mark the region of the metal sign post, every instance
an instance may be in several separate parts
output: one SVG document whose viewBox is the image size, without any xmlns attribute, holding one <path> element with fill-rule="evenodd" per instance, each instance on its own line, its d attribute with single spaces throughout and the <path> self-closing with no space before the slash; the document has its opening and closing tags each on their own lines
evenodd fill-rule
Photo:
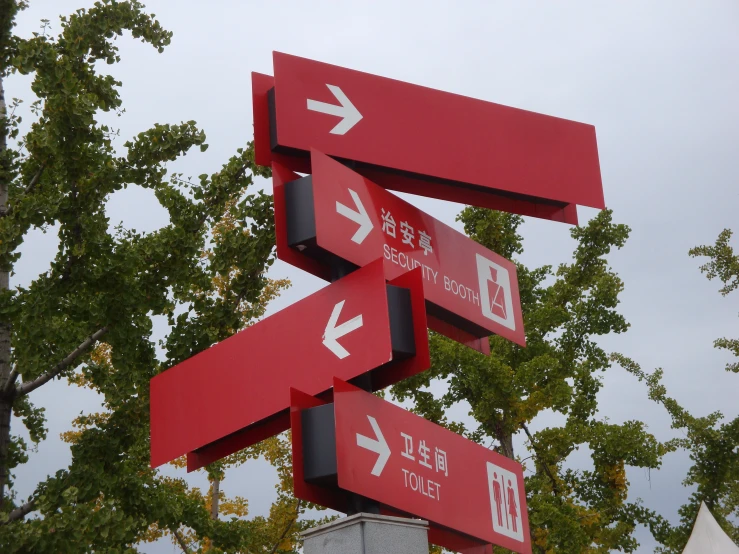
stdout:
<svg viewBox="0 0 739 554">
<path fill-rule="evenodd" d="M 489 355 L 489 335 L 496 334 L 524 347 L 525 339 L 516 265 L 392 194 L 387 189 L 573 224 L 577 223 L 576 205 L 605 208 L 595 132 L 592 126 L 393 80 L 281 53 L 274 53 L 274 76 L 252 73 L 255 162 L 272 169 L 277 257 L 332 283 L 310 296 L 165 371 L 151 380 L 151 464 L 153 468 L 186 454 L 190 472 L 291 427 L 292 431 L 294 496 L 355 516 L 304 533 L 306 554 L 356 551 L 369 545 L 377 552 L 424 554 L 430 542 L 464 554 L 492 554 L 492 543 L 522 554 L 532 554 L 521 464 L 370 394 L 430 368 L 428 328 Z"/>
</svg>

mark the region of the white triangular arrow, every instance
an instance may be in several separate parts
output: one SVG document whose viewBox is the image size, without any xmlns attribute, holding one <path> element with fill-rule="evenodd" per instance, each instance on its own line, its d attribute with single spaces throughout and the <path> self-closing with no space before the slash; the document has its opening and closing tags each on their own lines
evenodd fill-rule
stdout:
<svg viewBox="0 0 739 554">
<path fill-rule="evenodd" d="M 326 85 L 341 105 L 330 104 L 310 99 L 307 100 L 307 109 L 318 112 L 344 118 L 329 132 L 332 134 L 344 135 L 346 133 L 362 119 L 362 115 L 338 86 L 328 84 Z"/>
<path fill-rule="evenodd" d="M 339 325 L 337 323 L 341 313 L 345 301 L 343 300 L 336 304 L 333 310 L 324 332 L 322 343 L 340 359 L 345 358 L 351 354 L 336 341 L 338 339 L 351 332 L 363 326 L 363 319 L 361 314 Z"/>
<path fill-rule="evenodd" d="M 371 472 L 371 475 L 380 476 L 391 454 L 388 444 L 385 439 L 375 418 L 371 416 L 367 415 L 368 419 L 377 439 L 372 439 L 364 435 L 356 434 L 357 441 L 357 445 L 361 447 L 369 450 L 378 454 L 376 462 Z"/>
<path fill-rule="evenodd" d="M 360 225 L 351 240 L 360 245 L 373 228 L 373 224 L 358 195 L 354 190 L 348 189 L 351 196 L 358 211 L 353 210 L 347 206 L 337 201 L 336 204 L 336 211 L 341 215 Z"/>
</svg>

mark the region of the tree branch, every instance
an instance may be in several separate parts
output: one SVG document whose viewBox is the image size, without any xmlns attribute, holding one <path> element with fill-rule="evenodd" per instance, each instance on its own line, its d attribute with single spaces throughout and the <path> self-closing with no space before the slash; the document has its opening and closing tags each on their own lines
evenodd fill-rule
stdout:
<svg viewBox="0 0 739 554">
<path fill-rule="evenodd" d="M 45 164 L 42 164 L 34 175 L 29 183 L 24 190 L 24 195 L 32 192 L 35 187 L 40 179 L 42 175 L 45 168 Z M 5 217 L 10 215 L 13 210 L 13 205 L 9 206 L 3 206 L 0 210 L 0 217 Z"/>
<path fill-rule="evenodd" d="M 45 164 L 41 164 L 39 168 L 32 178 L 28 185 L 27 185 L 25 189 L 24 194 L 29 194 L 34 188 L 40 179 L 42 175 L 45 168 Z"/>
<path fill-rule="evenodd" d="M 556 480 L 550 470 L 547 463 L 544 461 L 539 453 L 537 446 L 529 430 L 525 423 L 522 423 L 522 427 L 530 441 L 533 450 L 540 462 L 545 472 L 549 478 L 552 484 L 553 491 L 558 497 L 559 493 L 558 486 Z"/>
<path fill-rule="evenodd" d="M 190 554 L 190 551 L 182 536 L 176 528 L 173 532 L 173 533 L 178 543 L 182 549 L 185 554 Z"/>
<path fill-rule="evenodd" d="M 19 507 L 11 511 L 8 516 L 8 520 L 3 524 L 7 524 L 17 520 L 22 519 L 30 512 L 34 511 L 36 504 L 36 499 L 33 499 Z"/>
<path fill-rule="evenodd" d="M 290 520 L 284 531 L 271 550 L 269 554 L 275 554 L 276 551 L 279 545 L 285 537 L 293 525 L 297 520 L 299 516 L 299 512 L 301 505 L 302 500 L 298 500 L 296 508 L 296 514 L 295 518 Z"/>
<path fill-rule="evenodd" d="M 104 335 L 108 332 L 109 328 L 105 326 L 94 333 L 86 339 L 70 354 L 60 362 L 48 371 L 32 381 L 23 383 L 17 388 L 18 396 L 26 395 L 55 377 L 70 365 L 92 345 Z"/>
</svg>

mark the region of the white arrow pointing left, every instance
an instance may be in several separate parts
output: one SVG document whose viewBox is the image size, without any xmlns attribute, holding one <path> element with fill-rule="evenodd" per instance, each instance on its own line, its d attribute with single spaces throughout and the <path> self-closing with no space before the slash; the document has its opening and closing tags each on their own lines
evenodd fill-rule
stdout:
<svg viewBox="0 0 739 554">
<path fill-rule="evenodd" d="M 376 437 L 376 440 L 358 433 L 356 435 L 358 446 L 369 450 L 378 454 L 378 457 L 372 470 L 371 475 L 380 476 L 391 454 L 388 444 L 385 439 L 375 418 L 371 416 L 366 415 L 372 427 Z"/>
<path fill-rule="evenodd" d="M 338 86 L 327 84 L 327 86 L 337 100 L 339 101 L 340 105 L 330 104 L 310 99 L 307 100 L 307 109 L 313 111 L 343 118 L 330 132 L 331 134 L 344 135 L 362 119 L 362 115 Z"/>
<path fill-rule="evenodd" d="M 363 326 L 363 319 L 361 314 L 339 325 L 337 325 L 345 300 L 342 300 L 336 304 L 333 310 L 324 332 L 322 343 L 340 359 L 344 359 L 351 354 L 336 341 L 338 339 L 351 332 Z"/>
<path fill-rule="evenodd" d="M 336 211 L 341 215 L 360 225 L 351 240 L 357 244 L 361 244 L 373 228 L 372 222 L 358 194 L 353 189 L 347 189 L 351 196 L 358 211 L 356 211 L 345 205 L 337 201 L 336 204 Z"/>
</svg>

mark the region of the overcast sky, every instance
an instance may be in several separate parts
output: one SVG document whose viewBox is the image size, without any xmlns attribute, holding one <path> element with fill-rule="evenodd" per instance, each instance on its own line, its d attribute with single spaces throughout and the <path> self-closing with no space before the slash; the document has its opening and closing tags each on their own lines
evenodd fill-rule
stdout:
<svg viewBox="0 0 739 554">
<path fill-rule="evenodd" d="M 718 283 L 708 281 L 697 271 L 701 261 L 689 258 L 686 252 L 695 245 L 712 243 L 724 227 L 739 229 L 739 30 L 739 4 L 735 1 L 506 2 L 370 1 L 231 1 L 149 0 L 145 5 L 175 37 L 163 54 L 130 39 L 120 40 L 122 64 L 101 67 L 123 81 L 124 116 L 111 122 L 122 131 L 118 144 L 154 124 L 195 119 L 208 135 L 209 151 L 188 156 L 177 168 L 191 175 L 214 171 L 252 137 L 250 72 L 272 73 L 272 50 L 280 51 L 443 90 L 591 124 L 596 126 L 606 202 L 617 220 L 633 228 L 627 247 L 609 258 L 626 285 L 621 309 L 632 326 L 627 334 L 603 339 L 604 348 L 634 357 L 646 369 L 663 366 L 669 393 L 698 416 L 720 408 L 728 419 L 737 417 L 737 377 L 724 371 L 728 356 L 711 348 L 714 338 L 739 335 L 737 295 L 721 298 Z M 76 414 L 97 409 L 95 395 L 55 381 L 35 392 L 33 401 L 46 407 L 51 435 L 26 467 L 17 470 L 19 494 L 29 495 L 39 480 L 70 462 L 69 448 L 57 438 Z M 647 399 L 645 387 L 618 367 L 607 372 L 599 412 L 615 423 L 639 417 L 662 440 L 675 436 L 665 412 Z M 672 454 L 657 472 L 630 471 L 631 495 L 673 520 L 689 493 L 680 483 L 690 463 L 685 454 Z M 524 263 L 538 265 L 568 262 L 573 246 L 567 225 L 526 218 Z M 166 214 L 147 191 L 128 188 L 109 200 L 111 223 L 151 232 L 167 222 Z M 274 496 L 274 477 L 267 463 L 254 462 L 228 475 L 222 489 L 249 497 L 252 514 L 265 514 Z M 53 233 L 32 232 L 24 244 L 13 284 L 26 284 L 48 267 L 57 247 Z M 58 16 L 93 4 L 86 0 L 31 0 L 31 8 L 18 17 L 18 32 L 28 37 L 45 17 L 58 32 Z M 271 276 L 291 278 L 294 286 L 272 305 L 272 311 L 283 308 L 326 284 L 277 261 Z M 423 198 L 404 197 L 452 226 L 461 206 Z M 6 86 L 6 96 L 28 98 L 27 79 L 14 76 Z M 152 553 L 177 552 L 167 541 L 144 549 Z M 654 544 L 646 532 L 639 532 L 643 552 L 652 552 Z M 569 462 L 577 468 L 587 464 L 587 453 L 577 452 Z M 556 423 L 558 419 L 543 415 L 532 426 L 537 429 Z M 595 214 L 594 209 L 578 209 L 583 222 Z M 205 487 L 205 479 L 196 473 L 189 481 Z M 157 321 L 159 334 L 167 330 Z"/>
</svg>

